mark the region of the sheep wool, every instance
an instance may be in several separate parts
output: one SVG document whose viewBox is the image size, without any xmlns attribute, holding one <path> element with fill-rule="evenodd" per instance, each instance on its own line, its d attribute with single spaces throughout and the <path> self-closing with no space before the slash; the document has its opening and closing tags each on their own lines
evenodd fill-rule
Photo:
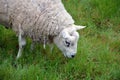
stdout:
<svg viewBox="0 0 120 80">
<path fill-rule="evenodd" d="M 64 28 L 68 27 L 73 24 L 74 24 L 74 21 L 71 16 L 66 10 L 63 5 L 61 0 L 0 0 L 0 5 L 3 5 L 1 9 L 0 7 L 0 24 L 5 24 L 6 27 L 11 28 L 17 33 L 15 34 L 19 34 L 19 25 L 21 25 L 20 27 L 23 32 L 22 31 L 22 36 L 26 36 L 30 37 L 33 41 L 37 41 L 43 43 L 45 43 L 52 42 L 53 38 L 54 37 L 58 35 Z"/>
</svg>

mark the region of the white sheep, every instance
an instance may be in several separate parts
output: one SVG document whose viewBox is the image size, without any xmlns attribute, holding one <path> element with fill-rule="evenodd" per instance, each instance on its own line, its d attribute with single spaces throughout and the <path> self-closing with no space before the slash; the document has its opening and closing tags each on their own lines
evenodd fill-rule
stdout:
<svg viewBox="0 0 120 80">
<path fill-rule="evenodd" d="M 26 42 L 25 38 L 28 37 L 30 37 L 31 38 L 33 42 L 39 42 L 45 44 L 43 45 L 50 43 L 55 43 L 59 49 L 63 52 L 64 56 L 70 58 L 74 57 L 77 52 L 77 44 L 79 37 L 79 35 L 77 31 L 75 31 L 83 28 L 86 26 L 80 26 L 74 25 L 74 21 L 69 13 L 65 10 L 64 6 L 61 1 L 61 0 L 24 0 L 0 0 L 0 24 L 2 24 L 8 28 L 12 28 L 16 33 L 18 36 L 19 45 L 19 49 L 17 57 L 17 59 L 21 56 L 23 48 L 24 45 L 25 47 Z"/>
</svg>

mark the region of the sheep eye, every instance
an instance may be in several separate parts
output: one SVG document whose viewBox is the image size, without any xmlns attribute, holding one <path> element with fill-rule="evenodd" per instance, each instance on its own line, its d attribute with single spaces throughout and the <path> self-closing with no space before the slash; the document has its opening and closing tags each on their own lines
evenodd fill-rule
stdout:
<svg viewBox="0 0 120 80">
<path fill-rule="evenodd" d="M 66 41 L 65 42 L 66 46 L 69 47 L 70 47 L 70 42 Z"/>
</svg>

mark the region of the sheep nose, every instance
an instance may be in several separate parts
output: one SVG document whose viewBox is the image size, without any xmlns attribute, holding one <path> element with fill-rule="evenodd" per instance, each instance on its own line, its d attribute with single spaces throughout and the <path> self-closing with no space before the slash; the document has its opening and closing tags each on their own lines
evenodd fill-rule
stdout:
<svg viewBox="0 0 120 80">
<path fill-rule="evenodd" d="M 71 55 L 72 58 L 76 57 L 74 56 L 76 55 Z"/>
</svg>

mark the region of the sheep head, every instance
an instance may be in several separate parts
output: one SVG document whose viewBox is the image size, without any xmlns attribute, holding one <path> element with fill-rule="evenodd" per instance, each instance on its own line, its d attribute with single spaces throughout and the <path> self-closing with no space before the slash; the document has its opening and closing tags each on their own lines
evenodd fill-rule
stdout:
<svg viewBox="0 0 120 80">
<path fill-rule="evenodd" d="M 78 30 L 85 28 L 85 26 L 83 26 L 71 25 L 71 26 L 62 30 L 59 35 L 54 38 L 54 42 L 57 46 L 63 53 L 65 57 L 72 58 L 74 57 L 77 52 L 77 44 L 79 37 L 79 35 L 77 31 Z"/>
</svg>

